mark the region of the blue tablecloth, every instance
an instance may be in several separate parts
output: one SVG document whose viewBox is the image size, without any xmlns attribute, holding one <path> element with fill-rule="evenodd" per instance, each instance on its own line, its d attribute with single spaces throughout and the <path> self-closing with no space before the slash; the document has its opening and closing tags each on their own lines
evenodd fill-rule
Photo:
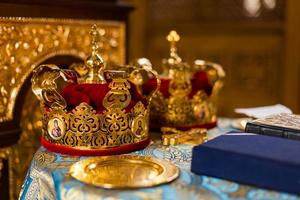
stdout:
<svg viewBox="0 0 300 200">
<path fill-rule="evenodd" d="M 288 194 L 257 188 L 206 176 L 199 176 L 190 172 L 191 155 L 192 145 L 181 145 L 165 147 L 161 145 L 159 141 L 151 143 L 146 149 L 132 153 L 135 154 L 152 156 L 170 161 L 179 167 L 181 171 L 180 177 L 172 183 L 150 188 L 133 190 L 108 190 L 90 186 L 73 179 L 68 173 L 69 166 L 79 160 L 87 158 L 87 157 L 68 156 L 54 153 L 48 151 L 42 147 L 35 154 L 20 193 L 20 199 L 27 199 L 31 200 L 38 199 L 80 200 L 91 199 L 104 199 L 108 200 L 121 199 L 131 200 L 150 199 L 163 199 L 167 200 L 186 199 L 202 199 L 206 200 L 219 199 L 225 200 L 228 199 L 251 199 L 260 200 L 276 199 L 281 200 L 300 199 L 300 197 Z M 230 127 L 230 120 L 226 119 L 220 119 L 217 128 L 210 130 L 208 134 L 209 138 L 212 138 L 227 131 L 232 130 Z"/>
</svg>

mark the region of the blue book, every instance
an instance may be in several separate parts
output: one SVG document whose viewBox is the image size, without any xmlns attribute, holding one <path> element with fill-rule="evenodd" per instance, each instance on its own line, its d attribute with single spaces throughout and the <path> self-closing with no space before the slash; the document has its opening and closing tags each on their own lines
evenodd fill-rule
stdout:
<svg viewBox="0 0 300 200">
<path fill-rule="evenodd" d="M 300 194 L 300 142 L 276 137 L 271 137 L 263 135 L 259 135 L 248 133 L 228 133 L 193 148 L 191 171 L 197 174 L 211 176 L 229 180 L 245 184 L 292 193 Z"/>
</svg>

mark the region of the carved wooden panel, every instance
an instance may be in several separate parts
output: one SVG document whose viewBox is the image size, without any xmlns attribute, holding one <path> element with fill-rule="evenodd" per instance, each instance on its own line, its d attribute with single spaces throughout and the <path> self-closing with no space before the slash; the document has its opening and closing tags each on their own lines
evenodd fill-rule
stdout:
<svg viewBox="0 0 300 200">
<path fill-rule="evenodd" d="M 11 150 L 9 159 L 10 199 L 17 199 L 24 178 L 33 155 L 40 145 L 39 140 L 41 132 L 41 112 L 38 101 L 30 89 L 29 75 L 36 66 L 46 61 L 51 63 L 55 61 L 55 64 L 63 64 L 65 68 L 72 63 L 60 58 L 69 57 L 73 57 L 73 60 L 83 60 L 91 51 L 89 30 L 94 22 L 98 25 L 101 36 L 100 45 L 101 53 L 108 64 L 124 64 L 125 60 L 125 23 L 114 21 L 57 19 L 43 18 L 44 19 L 22 18 L 0 18 L 0 119 L 0 123 L 7 121 L 20 116 L 13 116 L 17 97 L 21 89 L 26 91 L 22 93 L 26 95 L 23 102 L 17 102 L 22 104 L 21 118 L 20 125 L 22 129 L 22 133 L 18 142 Z M 23 86 L 26 82 L 26 87 Z"/>
<path fill-rule="evenodd" d="M 104 58 L 110 62 L 122 64 L 125 60 L 125 25 L 120 22 L 112 22 L 84 20 L 42 19 L 20 18 L 0 18 L 0 68 L 1 72 L 0 79 L 0 122 L 12 119 L 12 115 L 16 97 L 24 81 L 35 67 L 44 60 L 56 55 L 72 55 L 84 59 L 90 51 L 89 41 L 90 43 L 89 32 L 90 28 L 93 23 L 97 23 L 102 28 L 100 32 L 103 39 L 100 45 Z"/>
</svg>

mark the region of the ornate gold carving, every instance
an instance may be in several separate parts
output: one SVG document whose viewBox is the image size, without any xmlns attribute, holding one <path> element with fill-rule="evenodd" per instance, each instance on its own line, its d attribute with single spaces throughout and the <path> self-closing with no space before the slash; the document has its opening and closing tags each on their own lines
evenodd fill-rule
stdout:
<svg viewBox="0 0 300 200">
<path fill-rule="evenodd" d="M 162 137 L 163 145 L 168 145 L 187 144 L 194 144 L 192 145 L 200 144 L 207 141 L 207 129 L 199 128 L 194 128 L 190 130 L 186 131 L 181 131 L 171 127 L 162 127 L 161 130 L 163 134 Z"/>
<path fill-rule="evenodd" d="M 82 103 L 70 111 L 66 109 L 67 104 L 63 98 L 57 91 L 55 80 L 60 76 L 77 84 L 77 76 L 74 75 L 75 71 L 64 70 L 52 65 L 40 65 L 34 72 L 32 79 L 33 84 L 32 89 L 39 99 L 44 110 L 43 127 L 43 138 L 49 142 L 54 144 L 63 145 L 79 149 L 99 149 L 110 147 L 118 147 L 124 145 L 137 143 L 149 139 L 148 132 L 148 111 L 146 107 L 150 101 L 151 95 L 146 103 L 137 102 L 130 111 L 126 110 L 131 101 L 130 84 L 128 80 L 130 76 L 129 71 L 134 72 L 139 72 L 143 70 L 155 76 L 157 75 L 151 68 L 147 67 L 138 68 L 134 67 L 128 67 L 127 70 L 120 68 L 117 70 L 104 70 L 104 62 L 101 56 L 97 52 L 97 44 L 98 30 L 94 24 L 91 31 L 92 41 L 92 52 L 85 62 L 88 69 L 87 75 L 81 77 L 84 83 L 105 84 L 108 80 L 110 89 L 105 95 L 102 103 L 105 109 L 97 112 L 92 107 L 85 103 Z M 159 81 L 156 76 L 157 86 L 156 91 L 159 86 Z"/>
<path fill-rule="evenodd" d="M 96 114 L 96 111 L 91 107 L 85 103 L 82 103 L 70 112 L 63 111 L 57 112 L 55 110 L 45 113 L 43 122 L 48 128 L 47 130 L 43 130 L 43 137 L 49 141 L 56 144 L 64 145 L 76 148 L 81 148 L 98 149 L 104 147 L 112 147 L 141 141 L 148 138 L 148 128 L 143 128 L 148 125 L 148 112 L 142 103 L 138 102 L 133 108 L 131 112 L 125 113 L 125 110 L 117 107 L 111 107 L 102 114 Z M 54 126 L 49 130 L 48 124 L 55 119 L 63 119 L 64 123 L 60 128 L 63 132 L 65 126 L 65 133 L 61 133 L 61 138 L 57 139 L 52 133 Z M 143 126 L 140 134 L 131 131 L 131 123 L 133 123 L 138 120 Z"/>
<path fill-rule="evenodd" d="M 74 109 L 70 111 L 66 111 L 66 104 L 61 104 L 55 103 L 55 99 L 50 101 L 44 95 L 40 98 L 43 108 L 45 104 L 50 110 L 44 109 L 43 126 L 43 137 L 48 141 L 55 144 L 64 145 L 79 149 L 83 148 L 92 149 L 96 149 L 110 147 L 114 147 L 139 142 L 148 139 L 148 127 L 149 111 L 142 102 L 137 102 L 131 110 L 126 112 L 125 109 L 129 104 L 131 100 L 131 95 L 129 91 L 131 86 L 125 78 L 130 76 L 124 71 L 113 71 L 109 70 L 104 72 L 112 79 L 109 85 L 110 89 L 105 96 L 102 103 L 105 109 L 102 113 L 97 113 L 92 107 L 83 102 Z M 41 65 L 34 72 L 32 80 L 34 93 L 38 96 L 45 93 L 45 89 L 48 95 L 56 92 L 56 85 L 54 80 L 60 75 L 65 75 L 68 70 L 63 70 L 53 66 Z M 64 98 L 60 97 L 57 102 L 64 102 Z M 39 81 L 44 77 L 44 81 Z M 49 95 L 50 97 L 55 95 Z"/>
<path fill-rule="evenodd" d="M 198 91 L 193 97 L 191 101 L 192 110 L 191 111 L 192 115 L 192 119 L 190 119 L 194 121 L 194 123 L 200 120 L 201 120 L 202 123 L 208 123 L 214 121 L 216 121 L 216 107 L 211 100 L 204 91 Z"/>
<path fill-rule="evenodd" d="M 101 48 L 103 57 L 109 63 L 123 64 L 125 60 L 125 53 L 124 49 L 125 39 L 125 28 L 124 23 L 119 22 L 105 21 L 54 19 L 14 18 L 0 18 L 0 31 L 1 35 L 0 42 L 0 68 L 1 72 L 0 81 L 0 122 L 12 119 L 12 115 L 15 104 L 16 97 L 24 81 L 35 67 L 48 58 L 58 55 L 70 55 L 84 59 L 90 51 L 90 42 L 89 33 L 91 25 L 95 23 L 101 25 L 100 35 L 102 39 L 98 44 Z"/>
<path fill-rule="evenodd" d="M 152 65 L 150 61 L 146 58 L 140 58 L 131 63 L 131 68 L 135 69 L 130 73 L 129 78 L 130 81 L 135 84 L 139 92 L 142 93 L 142 85 L 143 85 L 145 81 L 141 72 L 147 72 L 145 73 L 149 76 L 147 77 L 154 78 L 156 81 L 156 87 L 148 96 L 148 101 L 151 102 L 153 97 L 158 93 L 159 93 L 160 84 L 161 84 L 158 73 L 154 70 L 152 69 Z"/>
<path fill-rule="evenodd" d="M 170 58 L 166 61 L 171 65 L 177 64 L 181 63 L 182 59 L 178 56 L 177 51 L 176 43 L 179 42 L 180 38 L 180 37 L 176 31 L 172 30 L 167 36 L 166 38 L 168 42 L 169 40 L 170 46 Z"/>
<path fill-rule="evenodd" d="M 34 156 L 33 159 L 34 162 L 36 162 L 36 165 L 40 167 L 50 167 L 51 163 L 53 166 L 56 157 L 55 156 L 54 154 L 46 151 L 37 151 Z"/>
<path fill-rule="evenodd" d="M 82 78 L 82 82 L 89 83 L 104 83 L 106 82 L 103 76 L 103 72 L 105 65 L 103 58 L 98 54 L 98 45 L 99 35 L 100 35 L 97 29 L 97 27 L 94 23 L 90 32 L 90 33 L 92 40 L 91 42 L 92 46 L 92 52 L 90 56 L 86 59 L 85 65 L 88 70 L 87 74 Z"/>
<path fill-rule="evenodd" d="M 216 122 L 217 100 L 218 94 L 223 85 L 223 80 L 225 76 L 225 73 L 220 65 L 202 60 L 196 60 L 192 69 L 187 63 L 182 62 L 182 59 L 178 56 L 176 44 L 180 39 L 179 35 L 175 31 L 171 31 L 167 37 L 167 39 L 170 43 L 170 57 L 163 60 L 164 71 L 161 77 L 170 80 L 168 87 L 170 95 L 167 99 L 161 93 L 157 93 L 154 97 L 151 103 L 151 119 L 154 123 L 158 123 L 163 126 L 171 126 L 175 127 L 186 126 L 200 125 L 200 124 Z M 212 86 L 212 93 L 209 97 L 204 91 L 198 91 L 191 97 L 189 96 L 192 90 L 192 79 L 193 73 L 204 71 L 208 77 L 209 81 Z"/>
<path fill-rule="evenodd" d="M 77 76 L 75 72 L 76 71 L 68 70 L 63 70 L 56 66 L 57 65 L 46 64 L 48 65 L 43 65 L 33 71 L 33 76 L 31 80 L 32 84 L 32 89 L 35 94 L 42 104 L 55 109 L 62 108 L 62 109 L 66 107 L 67 106 L 65 101 L 63 97 L 61 96 L 57 90 L 57 86 L 55 81 L 60 77 L 62 77 L 65 81 L 72 82 L 76 82 L 77 80 Z"/>
<path fill-rule="evenodd" d="M 111 90 L 105 96 L 103 101 L 103 105 L 106 109 L 113 108 L 122 110 L 128 106 L 131 100 L 131 96 L 129 91 L 130 87 L 129 83 L 126 79 L 122 78 L 123 76 L 127 77 L 123 74 L 128 74 L 125 72 L 109 72 L 110 76 L 115 79 L 109 84 L 109 88 L 111 88 Z"/>
<path fill-rule="evenodd" d="M 108 65 L 112 63 L 123 64 L 125 60 L 125 24 L 121 22 L 95 20 L 65 19 L 33 18 L 8 18 L 0 17 L 0 68 L 1 72 L 0 79 L 0 122 L 11 120 L 16 98 L 24 82 L 35 67 L 49 58 L 59 55 L 69 55 L 83 59 L 90 53 L 90 38 L 88 34 L 90 30 L 91 25 L 95 23 L 101 26 L 100 32 L 101 40 L 98 44 L 102 50 L 101 52 Z M 10 185 L 11 199 L 17 199 L 24 178 L 32 157 L 27 155 L 33 155 L 39 146 L 39 139 L 41 134 L 42 124 L 41 120 L 42 116 L 38 102 L 30 90 L 26 96 L 23 107 L 21 121 L 22 132 L 21 137 L 17 145 L 12 148 L 11 154 L 14 159 L 10 159 Z"/>
</svg>

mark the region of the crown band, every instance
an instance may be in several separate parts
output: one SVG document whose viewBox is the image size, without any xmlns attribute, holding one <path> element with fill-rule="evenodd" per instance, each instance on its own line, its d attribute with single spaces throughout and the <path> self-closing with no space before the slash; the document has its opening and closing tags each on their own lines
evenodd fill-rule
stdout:
<svg viewBox="0 0 300 200">
<path fill-rule="evenodd" d="M 67 154 L 77 156 L 103 156 L 119 154 L 126 153 L 142 149 L 149 145 L 150 141 L 150 139 L 144 140 L 140 142 L 132 144 L 124 145 L 117 147 L 111 148 L 91 149 L 75 149 L 71 147 L 61 145 L 57 144 L 54 144 L 41 137 L 41 144 L 47 149 L 53 152 L 64 154 Z"/>
<path fill-rule="evenodd" d="M 142 102 L 138 102 L 132 109 L 131 111 L 127 113 L 119 107 L 119 108 L 116 107 L 106 111 L 102 114 L 97 114 L 93 108 L 86 103 L 82 103 L 70 112 L 68 112 L 61 110 L 52 110 L 44 114 L 43 123 L 43 137 L 48 141 L 54 144 L 58 144 L 80 149 L 95 149 L 120 146 L 143 141 L 148 139 L 149 110 L 145 108 L 144 104 Z"/>
</svg>

